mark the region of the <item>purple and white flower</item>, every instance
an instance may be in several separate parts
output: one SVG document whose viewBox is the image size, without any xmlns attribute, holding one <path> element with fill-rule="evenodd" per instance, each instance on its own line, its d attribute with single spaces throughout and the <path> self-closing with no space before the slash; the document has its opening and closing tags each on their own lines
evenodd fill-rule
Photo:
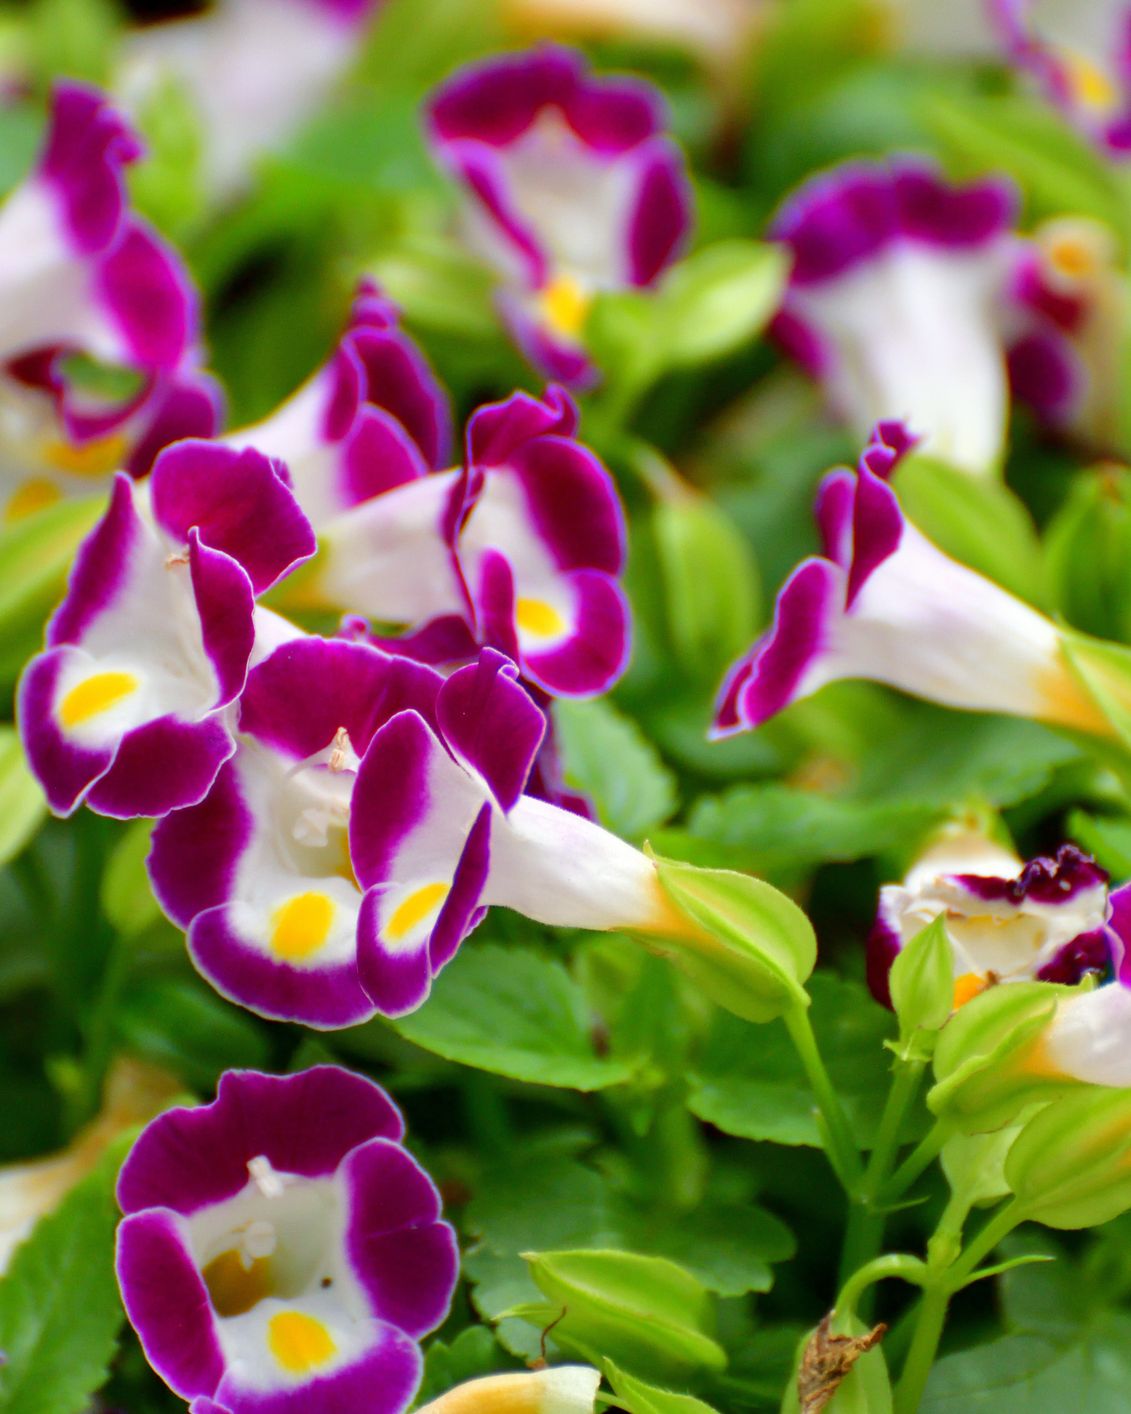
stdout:
<svg viewBox="0 0 1131 1414">
<path fill-rule="evenodd" d="M 1016 330 L 1009 341 L 1008 362 L 1014 398 L 1028 405 L 1040 421 L 1054 430 L 1074 436 L 1091 447 L 1106 450 L 1118 446 L 1122 389 L 1119 352 L 1126 337 L 1128 310 L 1125 276 L 1119 266 L 1117 239 L 1110 228 L 1084 217 L 1072 216 L 1046 221 L 1034 231 L 1021 256 L 1012 293 Z"/>
<path fill-rule="evenodd" d="M 606 691 L 625 669 L 629 644 L 628 606 L 618 581 L 624 559 L 624 516 L 612 479 L 596 456 L 576 440 L 576 410 L 567 395 L 552 386 L 542 401 L 523 394 L 479 409 L 468 423 L 465 465 L 453 472 L 418 476 L 335 519 L 324 530 L 320 558 L 301 590 L 319 602 L 387 623 L 417 625 L 429 620 L 464 616 L 477 640 L 512 656 L 529 680 L 555 696 L 587 696 Z"/>
<path fill-rule="evenodd" d="M 877 421 L 899 419 L 915 429 L 927 452 L 973 474 L 989 474 L 1000 463 L 1009 407 L 1002 314 L 1017 254 L 1011 230 L 1017 203 L 1011 187 L 997 180 L 961 188 L 947 185 L 929 165 L 909 158 L 882 164 L 850 162 L 808 181 L 785 202 L 769 233 L 788 247 L 794 257 L 789 285 L 773 328 L 779 343 L 820 382 L 834 411 L 863 438 Z"/>
<path fill-rule="evenodd" d="M 295 494 L 311 522 L 318 528 L 340 513 L 447 465 L 451 442 L 449 400 L 421 352 L 399 326 L 396 308 L 367 282 L 360 287 L 348 327 L 330 360 L 266 421 L 226 435 L 223 440 L 231 446 L 252 448 L 285 461 L 291 473 Z"/>
<path fill-rule="evenodd" d="M 357 52 L 361 33 L 383 0 L 217 0 L 205 14 L 146 27 L 129 39 L 117 86 L 127 104 L 135 112 L 161 97 L 162 84 L 177 83 L 193 102 L 203 130 L 205 182 L 210 193 L 219 200 L 236 195 L 249 183 L 257 159 L 283 146 L 326 101 L 348 69 Z"/>
<path fill-rule="evenodd" d="M 594 1414 L 597 1393 L 601 1380 L 600 1372 L 589 1366 L 573 1365 L 487 1376 L 463 1383 L 420 1408 L 417 1414 L 493 1414 L 504 1409 L 510 1414 Z"/>
<path fill-rule="evenodd" d="M 436 976 L 494 902 L 513 908 L 540 922 L 582 928 L 685 934 L 663 897 L 652 860 L 582 816 L 523 793 L 546 728 L 543 713 L 516 679 L 516 667 L 490 648 L 446 680 L 426 665 L 391 656 L 362 643 L 301 637 L 252 668 L 240 706 L 239 747 L 202 803 L 164 818 L 154 833 L 149 874 L 167 915 L 188 931 L 190 953 L 203 974 L 230 999 L 264 1014 L 327 1029 L 354 1024 L 378 1012 L 399 1016 L 422 1004 Z"/>
<path fill-rule="evenodd" d="M 1078 126 L 1112 152 L 1125 155 L 1131 148 L 1131 4 L 1126 0 L 986 0 L 1003 43 L 1017 66 L 1032 76 L 1050 100 Z"/>
<path fill-rule="evenodd" d="M 440 161 L 465 187 L 467 239 L 502 275 L 501 309 L 526 357 L 549 376 L 574 385 L 591 381 L 595 373 L 586 356 L 581 333 L 597 292 L 652 285 L 680 251 L 690 224 L 690 194 L 682 156 L 666 132 L 662 101 L 657 91 L 637 79 L 595 79 L 579 53 L 550 45 L 469 65 L 446 82 L 433 97 L 428 113 L 429 134 Z"/>
<path fill-rule="evenodd" d="M 458 1254 L 454 1232 L 440 1217 L 440 1197 L 430 1178 L 403 1146 L 402 1116 L 378 1085 L 334 1066 L 321 1066 L 288 1076 L 232 1071 L 221 1077 L 216 1101 L 204 1107 L 169 1110 L 144 1129 L 121 1170 L 117 1196 L 125 1216 L 118 1233 L 117 1272 L 125 1307 L 152 1367 L 178 1395 L 215 1414 L 336 1414 L 348 1409 L 397 1414 L 408 1406 L 421 1378 L 420 1339 L 444 1320 L 457 1278 Z"/>
<path fill-rule="evenodd" d="M 1060 629 L 1047 618 L 988 579 L 944 555 L 906 517 L 886 478 L 913 441 L 901 425 L 882 424 L 854 474 L 844 468 L 830 473 L 819 490 L 816 510 L 826 554 L 806 560 L 795 570 L 779 593 L 772 628 L 729 673 L 717 709 L 715 732 L 719 737 L 756 726 L 828 683 L 843 679 L 862 679 L 889 684 L 911 694 L 952 707 L 1017 715 L 1107 735 L 1111 725 L 1077 682 L 1066 657 Z"/>
<path fill-rule="evenodd" d="M 239 452 L 208 442 L 185 440 L 162 452 L 147 483 L 117 474 L 106 513 L 79 550 L 65 599 L 47 627 L 47 649 L 30 662 L 20 683 L 18 709 L 25 749 L 53 810 L 67 815 L 84 799 L 98 812 L 119 817 L 158 816 L 203 798 L 221 766 L 235 750 L 227 710 L 242 692 L 254 641 L 254 598 L 314 551 L 313 533 L 288 487 L 285 468 L 252 451 Z"/>
<path fill-rule="evenodd" d="M 955 829 L 944 831 L 916 861 L 901 884 L 885 885 L 880 892 L 877 917 L 869 939 L 868 973 L 870 986 L 878 999 L 889 1005 L 888 974 L 897 954 L 922 930 L 941 916 L 953 953 L 956 1009 L 991 985 L 1030 979 L 1075 985 L 1086 975 L 1107 973 L 1121 945 L 1117 933 L 1109 926 L 1108 875 L 1089 857 L 1071 845 L 1062 845 L 1054 857 L 1039 857 L 1025 863 L 1009 848 L 972 829 Z"/>
<path fill-rule="evenodd" d="M 141 154 L 141 145 L 123 120 L 97 91 L 69 82 L 56 86 L 45 147 L 34 172 L 0 205 L 0 365 L 32 355 L 80 353 L 137 371 L 145 379 L 178 371 L 196 338 L 197 302 L 178 258 L 128 207 L 123 170 Z M 56 359 L 55 379 L 64 377 Z"/>
</svg>

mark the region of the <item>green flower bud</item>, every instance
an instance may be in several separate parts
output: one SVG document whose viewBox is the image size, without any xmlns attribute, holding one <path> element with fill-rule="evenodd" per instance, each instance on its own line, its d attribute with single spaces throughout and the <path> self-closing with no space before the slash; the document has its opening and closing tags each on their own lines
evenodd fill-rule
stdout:
<svg viewBox="0 0 1131 1414">
<path fill-rule="evenodd" d="M 1004 1174 L 1026 1216 L 1053 1228 L 1076 1229 L 1102 1224 L 1131 1208 L 1131 1091 L 1089 1087 L 1067 1095 L 1043 1109 L 1026 1124 L 1007 1155 Z"/>
</svg>

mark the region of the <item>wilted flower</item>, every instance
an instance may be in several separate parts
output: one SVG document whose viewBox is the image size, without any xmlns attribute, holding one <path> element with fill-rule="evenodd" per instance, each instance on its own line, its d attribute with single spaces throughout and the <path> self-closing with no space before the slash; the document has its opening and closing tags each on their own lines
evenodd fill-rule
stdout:
<svg viewBox="0 0 1131 1414">
<path fill-rule="evenodd" d="M 143 1132 L 122 1169 L 117 1192 L 125 1217 L 119 1229 L 117 1271 L 126 1310 L 155 1371 L 195 1408 L 239 1414 L 325 1414 L 354 1409 L 396 1414 L 407 1406 L 420 1380 L 421 1359 L 416 1341 L 443 1321 L 457 1277 L 458 1256 L 454 1233 L 440 1218 L 440 1196 L 427 1174 L 402 1146 L 403 1121 L 383 1091 L 369 1080 L 329 1065 L 282 1077 L 246 1071 L 222 1075 L 216 1101 L 202 1108 L 168 1110 Z"/>
<path fill-rule="evenodd" d="M 879 999 L 888 1003 L 888 970 L 901 949 L 936 918 L 943 918 L 953 954 L 956 1008 L 991 985 L 1031 979 L 1073 984 L 1089 973 L 1105 974 L 1119 945 L 1118 935 L 1108 926 L 1108 875 L 1090 858 L 1071 845 L 1063 845 L 1054 857 L 1039 857 L 1025 863 L 1011 850 L 975 830 L 959 829 L 944 831 L 916 861 L 901 884 L 882 887 L 877 917 L 869 941 L 869 983 Z"/>
<path fill-rule="evenodd" d="M 1001 459 L 1009 408 L 1003 329 L 1004 298 L 1016 257 L 1011 231 L 1016 203 L 1012 188 L 998 180 L 952 188 L 926 163 L 900 158 L 887 164 L 851 162 L 811 179 L 788 199 L 771 225 L 770 234 L 790 247 L 793 264 L 787 293 L 773 327 L 778 340 L 821 383 L 834 410 L 862 437 L 881 419 L 901 419 L 914 428 L 926 451 L 974 474 L 987 474 Z"/>
<path fill-rule="evenodd" d="M 225 435 L 227 445 L 252 448 L 286 462 L 299 503 L 315 527 L 320 527 L 337 514 L 445 465 L 450 451 L 450 415 L 447 396 L 419 349 L 399 327 L 396 308 L 370 284 L 362 283 L 347 328 L 330 360 L 266 421 Z"/>
<path fill-rule="evenodd" d="M 133 111 L 161 97 L 162 84 L 178 83 L 193 101 L 203 129 L 205 181 L 210 192 L 221 199 L 236 194 L 249 182 L 256 159 L 282 146 L 324 103 L 349 66 L 357 50 L 360 32 L 382 0 L 217 0 L 207 13 L 148 27 L 130 37 L 117 87 Z"/>
<path fill-rule="evenodd" d="M 27 754 L 54 811 L 69 814 L 83 798 L 100 813 L 117 816 L 158 815 L 201 799 L 235 748 L 225 711 L 243 689 L 254 640 L 254 598 L 315 549 L 312 533 L 287 484 L 285 469 L 252 451 L 239 452 L 207 442 L 183 441 L 160 454 L 149 481 L 138 485 L 121 473 L 115 478 L 109 509 L 79 550 L 66 597 L 47 628 L 47 649 L 28 664 L 19 689 L 19 720 Z"/>
<path fill-rule="evenodd" d="M 1077 682 L 1066 658 L 1061 631 L 1048 619 L 989 580 L 945 555 L 908 521 L 885 478 L 913 441 L 899 424 L 881 426 L 855 472 L 833 471 L 821 485 L 816 510 L 826 554 L 806 560 L 795 570 L 779 594 L 772 628 L 730 672 L 718 707 L 715 730 L 719 736 L 759 725 L 792 703 L 834 680 L 857 678 L 882 682 L 951 707 L 1014 714 L 1097 733 L 1110 733 L 1111 727 Z"/>
<path fill-rule="evenodd" d="M 541 1370 L 494 1375 L 465 1382 L 420 1408 L 418 1414 L 511 1414 L 593 1414 L 597 1391 L 601 1381 L 600 1372 L 588 1366 L 560 1366 Z"/>
<path fill-rule="evenodd" d="M 606 691 L 625 669 L 628 651 L 628 606 L 618 581 L 624 558 L 624 517 L 615 486 L 601 461 L 575 438 L 576 410 L 567 395 L 551 387 L 541 402 L 523 393 L 477 410 L 468 424 L 465 466 L 442 474 L 418 475 L 342 515 L 324 527 L 320 557 L 297 589 L 306 601 L 366 615 L 381 622 L 416 625 L 431 619 L 464 616 L 477 640 L 513 657 L 529 680 L 553 695 L 586 696 Z"/>
<path fill-rule="evenodd" d="M 1131 7 L 1126 0 L 987 0 L 987 5 L 1009 54 L 1020 68 L 1031 74 L 1051 101 L 1061 108 L 1072 121 L 1115 153 L 1124 153 L 1131 148 L 1131 65 Z"/>
<path fill-rule="evenodd" d="M 682 155 L 667 135 L 660 93 L 637 79 L 594 79 L 580 53 L 548 46 L 468 66 L 437 91 L 429 110 L 429 133 L 441 161 L 465 186 L 468 238 L 503 276 L 502 308 L 516 339 L 530 360 L 550 377 L 581 385 L 594 377 L 581 337 L 592 299 L 598 292 L 652 284 L 678 253 L 690 223 L 690 199 Z"/>
</svg>

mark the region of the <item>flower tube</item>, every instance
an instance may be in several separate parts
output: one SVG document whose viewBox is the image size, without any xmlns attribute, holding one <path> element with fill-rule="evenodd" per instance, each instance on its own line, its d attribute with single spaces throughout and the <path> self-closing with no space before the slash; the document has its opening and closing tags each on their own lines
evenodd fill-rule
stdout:
<svg viewBox="0 0 1131 1414">
<path fill-rule="evenodd" d="M 118 1199 L 125 1216 L 118 1234 L 117 1273 L 126 1310 L 154 1370 L 196 1410 L 243 1414 L 332 1414 L 351 1409 L 397 1414 L 408 1406 L 422 1372 L 418 1340 L 444 1320 L 457 1279 L 458 1255 L 454 1233 L 440 1218 L 440 1194 L 402 1144 L 404 1127 L 398 1111 L 378 1085 L 334 1066 L 320 1066 L 281 1078 L 246 1070 L 222 1075 L 216 1101 L 200 1108 L 170 1110 L 149 1125 L 130 1152 L 119 1178 Z"/>
<path fill-rule="evenodd" d="M 210 193 L 220 200 L 236 195 L 248 184 L 256 159 L 283 146 L 324 103 L 353 60 L 364 28 L 382 0 L 217 0 L 206 14 L 147 27 L 129 38 L 117 87 L 134 112 L 161 98 L 161 84 L 171 80 L 180 85 L 193 102 L 204 130 L 204 178 Z"/>
<path fill-rule="evenodd" d="M 362 282 L 346 330 L 329 362 L 264 422 L 225 435 L 226 445 L 252 448 L 285 461 L 291 473 L 295 494 L 316 529 L 348 509 L 445 466 L 450 448 L 450 415 L 447 396 L 419 349 L 399 327 L 397 310 L 371 283 Z"/>
<path fill-rule="evenodd" d="M 889 1006 L 888 975 L 895 957 L 923 928 L 942 916 L 953 954 L 956 1009 L 993 984 L 1029 980 L 1074 984 L 1089 974 L 1102 975 L 1109 970 L 1120 941 L 1108 922 L 1108 876 L 1092 859 L 1070 844 L 1062 845 L 1054 857 L 1039 857 L 1025 863 L 1010 849 L 972 830 L 946 830 L 916 861 L 901 884 L 881 888 L 877 917 L 869 938 L 868 981 L 877 999 Z"/>
<path fill-rule="evenodd" d="M 191 957 L 204 975 L 229 998 L 263 1014 L 326 1029 L 354 1024 L 376 1013 L 402 1015 L 422 1004 L 435 977 L 495 902 L 541 922 L 577 928 L 628 929 L 659 937 L 690 937 L 697 930 L 668 903 L 652 860 L 582 816 L 523 793 L 546 728 L 543 713 L 517 680 L 515 665 L 490 649 L 446 680 L 427 666 L 358 643 L 302 637 L 284 645 L 251 671 L 240 705 L 239 748 L 201 804 L 169 815 L 155 830 L 149 868 L 157 897 L 170 917 L 187 931 Z"/>
<path fill-rule="evenodd" d="M 428 114 L 429 135 L 439 159 L 465 188 L 467 238 L 502 275 L 501 306 L 515 338 L 530 361 L 551 377 L 573 385 L 591 382 L 594 376 L 581 337 L 591 303 L 597 292 L 652 285 L 679 252 L 690 224 L 690 197 L 682 156 L 666 133 L 661 99 L 656 90 L 638 80 L 593 78 L 580 54 L 552 45 L 467 66 L 444 84 L 433 97 Z"/>
<path fill-rule="evenodd" d="M 161 453 L 148 482 L 138 485 L 121 473 L 114 480 L 109 509 L 79 550 L 65 599 L 47 627 L 47 649 L 30 662 L 20 682 L 18 712 L 25 749 L 53 810 L 67 815 L 84 799 L 98 812 L 119 817 L 160 815 L 203 798 L 221 766 L 235 750 L 226 710 L 243 689 L 254 640 L 254 598 L 314 550 L 313 535 L 287 484 L 285 469 L 252 451 L 238 452 L 207 442 L 183 441 Z"/>
<path fill-rule="evenodd" d="M 748 655 L 731 669 L 717 708 L 715 735 L 722 736 L 760 725 L 793 702 L 838 679 L 863 679 L 884 683 L 946 706 L 1019 715 L 1081 730 L 1110 735 L 1111 726 L 1077 681 L 1068 663 L 1061 631 L 1048 619 L 989 580 L 944 555 L 908 521 L 885 478 L 913 441 L 900 425 L 881 425 L 855 472 L 833 471 L 820 486 L 816 510 L 826 554 L 803 561 L 779 592 L 773 626 Z"/>
<path fill-rule="evenodd" d="M 34 172 L 4 200 L 0 214 L 0 362 L 47 350 L 79 352 L 150 375 L 176 371 L 196 337 L 196 300 L 175 254 L 128 209 L 123 169 L 138 158 L 142 148 L 126 124 L 97 91 L 67 81 L 55 88 L 46 145 Z"/>
<path fill-rule="evenodd" d="M 465 465 L 458 471 L 417 477 L 335 519 L 324 530 L 318 562 L 297 589 L 314 602 L 391 623 L 419 624 L 434 618 L 465 617 L 477 639 L 515 659 L 528 679 L 554 696 L 590 696 L 606 691 L 625 669 L 628 652 L 628 607 L 618 581 L 624 558 L 624 515 L 610 475 L 594 454 L 576 440 L 576 410 L 567 395 L 552 386 L 542 401 L 524 394 L 478 409 L 469 422 Z"/>
<path fill-rule="evenodd" d="M 810 180 L 785 202 L 769 233 L 788 247 L 794 257 L 789 285 L 773 329 L 780 343 L 820 382 L 834 410 L 863 438 L 880 419 L 900 419 L 915 428 L 925 450 L 973 474 L 989 474 L 1000 462 L 1008 416 L 1008 391 L 1001 313 L 1016 254 L 1011 234 L 1016 202 L 1011 187 L 992 180 L 964 188 L 948 186 L 928 165 L 905 158 L 884 165 L 852 161 Z"/>
<path fill-rule="evenodd" d="M 588 1366 L 560 1366 L 540 1370 L 494 1375 L 465 1382 L 420 1408 L 418 1414 L 525 1414 L 593 1414 L 601 1377 L 598 1371 Z"/>
<path fill-rule="evenodd" d="M 990 15 L 1015 65 L 1029 74 L 1071 121 L 1113 153 L 1126 153 L 1131 147 L 1131 5 L 1125 0 L 988 0 Z"/>
</svg>

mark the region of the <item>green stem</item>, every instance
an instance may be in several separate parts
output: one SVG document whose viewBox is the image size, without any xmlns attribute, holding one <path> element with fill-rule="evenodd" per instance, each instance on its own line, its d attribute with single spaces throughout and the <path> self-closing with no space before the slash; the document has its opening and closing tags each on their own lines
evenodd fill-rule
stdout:
<svg viewBox="0 0 1131 1414">
<path fill-rule="evenodd" d="M 945 1323 L 951 1293 L 947 1285 L 933 1285 L 926 1290 L 919 1307 L 910 1349 L 898 1384 L 894 1394 L 894 1414 L 917 1414 L 936 1355 Z"/>
<path fill-rule="evenodd" d="M 948 1284 L 952 1292 L 964 1285 L 979 1265 L 1026 1216 L 1017 1198 L 1013 1198 L 994 1214 L 983 1226 L 950 1270 Z"/>
<path fill-rule="evenodd" d="M 796 1006 L 785 1012 L 783 1017 L 790 1037 L 813 1090 L 823 1125 L 826 1153 L 841 1184 L 850 1195 L 855 1194 L 863 1173 L 861 1159 L 846 1115 L 820 1055 L 807 1007 Z"/>
<path fill-rule="evenodd" d="M 877 1199 L 887 1180 L 899 1147 L 899 1135 L 907 1110 L 918 1092 L 925 1061 L 901 1061 L 897 1064 L 877 1133 L 876 1140 L 860 1185 L 859 1200 L 850 1211 L 841 1260 L 840 1279 L 844 1283 L 856 1269 L 871 1261 L 882 1247 L 885 1217 L 877 1208 Z"/>
<path fill-rule="evenodd" d="M 903 1195 L 935 1159 L 950 1136 L 950 1127 L 938 1120 L 933 1127 L 894 1173 L 880 1195 L 884 1203 L 891 1203 Z"/>
<path fill-rule="evenodd" d="M 920 1286 L 927 1269 L 921 1259 L 908 1254 L 888 1253 L 873 1259 L 853 1272 L 842 1288 L 837 1300 L 835 1308 L 838 1318 L 849 1319 L 858 1313 L 863 1296 L 878 1282 L 888 1279 L 900 1279 Z"/>
</svg>

